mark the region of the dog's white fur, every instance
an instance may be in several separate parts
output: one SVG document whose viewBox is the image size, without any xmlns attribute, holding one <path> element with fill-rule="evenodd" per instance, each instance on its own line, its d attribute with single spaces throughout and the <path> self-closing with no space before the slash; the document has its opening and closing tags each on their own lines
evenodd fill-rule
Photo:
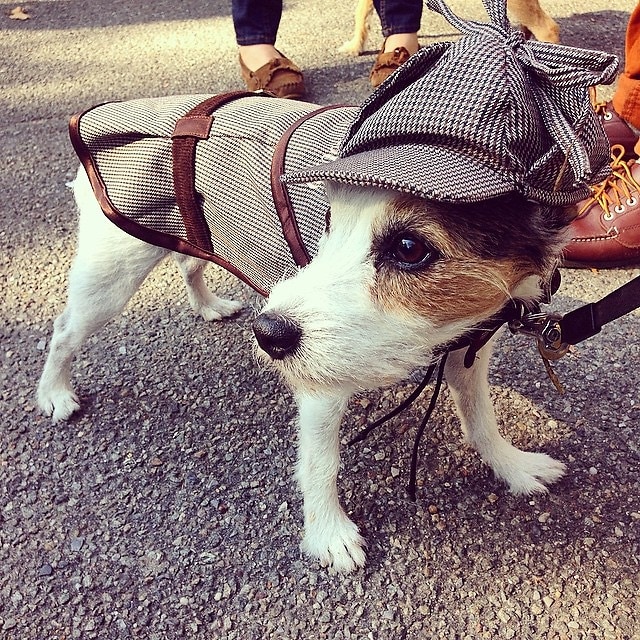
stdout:
<svg viewBox="0 0 640 640">
<path fill-rule="evenodd" d="M 559 43 L 559 26 L 542 8 L 537 0 L 508 0 L 508 7 L 516 21 L 532 34 L 537 40 L 555 43 Z M 369 22 L 373 9 L 373 0 L 357 0 L 354 16 L 355 22 L 352 38 L 344 43 L 338 51 L 358 56 L 362 53 L 369 34 Z"/>
<path fill-rule="evenodd" d="M 338 498 L 336 482 L 340 463 L 340 424 L 352 393 L 394 383 L 430 360 L 432 350 L 498 310 L 510 296 L 530 301 L 541 295 L 537 276 L 516 277 L 511 283 L 497 279 L 491 286 L 500 291 L 499 297 L 477 310 L 465 309 L 457 320 L 441 321 L 412 307 L 411 298 L 385 300 L 385 291 L 375 290 L 378 285 L 373 252 L 374 236 L 384 224 L 395 194 L 375 188 L 349 188 L 328 184 L 332 210 L 330 231 L 323 236 L 317 257 L 294 277 L 276 284 L 262 312 L 292 317 L 302 330 L 302 339 L 292 355 L 272 362 L 293 389 L 299 411 L 299 454 L 297 476 L 304 500 L 305 531 L 301 549 L 337 571 L 347 572 L 365 564 L 364 542 L 356 526 L 343 511 Z M 68 302 L 62 314 L 55 322 L 49 353 L 38 388 L 39 407 L 56 422 L 68 419 L 80 406 L 70 380 L 71 359 L 87 337 L 120 312 L 151 270 L 170 252 L 129 236 L 106 219 L 95 198 L 83 169 L 73 185 L 80 215 L 77 253 L 69 275 Z M 490 347 L 483 348 L 473 368 L 464 369 L 461 352 L 450 354 L 445 371 L 466 439 L 514 494 L 525 494 L 546 491 L 546 486 L 563 475 L 564 465 L 544 454 L 519 451 L 499 434 L 487 382 Z M 203 281 L 204 261 L 173 253 L 181 269 L 192 308 L 206 320 L 218 320 L 239 311 L 241 304 L 216 297 Z"/>
<path fill-rule="evenodd" d="M 38 403 L 44 413 L 51 416 L 54 423 L 68 419 L 80 406 L 70 381 L 70 369 L 75 353 L 88 337 L 115 316 L 119 314 L 153 268 L 171 252 L 143 242 L 123 232 L 106 218 L 94 196 L 84 170 L 80 169 L 73 186 L 80 212 L 77 251 L 69 276 L 67 304 L 62 314 L 56 319 L 48 356 L 38 388 Z M 208 321 L 219 320 L 235 313 L 243 307 L 240 303 L 219 298 L 209 290 L 203 278 L 204 261 L 176 253 L 172 253 L 179 267 L 186 286 L 189 303 L 195 312 Z"/>
<path fill-rule="evenodd" d="M 376 275 L 372 256 L 373 232 L 385 219 L 392 193 L 373 189 L 350 189 L 328 185 L 332 206 L 331 231 L 323 236 L 317 257 L 294 278 L 280 282 L 273 288 L 262 314 L 275 313 L 295 320 L 302 328 L 301 344 L 292 357 L 274 361 L 275 365 L 294 390 L 299 410 L 300 449 L 297 475 L 304 499 L 305 534 L 302 549 L 337 571 L 347 572 L 364 563 L 363 541 L 355 525 L 344 512 L 338 500 L 336 482 L 340 462 L 339 429 L 350 396 L 355 392 L 387 385 L 404 378 L 414 369 L 428 361 L 433 348 L 457 336 L 465 329 L 492 314 L 487 312 L 438 326 L 427 317 L 411 313 L 400 303 L 396 309 L 384 309 L 371 293 Z M 445 375 L 461 421 L 465 438 L 514 494 L 529 494 L 546 491 L 546 486 L 564 475 L 564 465 L 545 454 L 520 451 L 500 436 L 489 392 L 487 373 L 491 350 L 489 346 L 481 350 L 479 358 L 469 370 L 463 366 L 464 351 L 454 351 L 448 357 Z M 540 297 L 539 278 L 528 277 L 508 294 L 525 301 Z"/>
</svg>

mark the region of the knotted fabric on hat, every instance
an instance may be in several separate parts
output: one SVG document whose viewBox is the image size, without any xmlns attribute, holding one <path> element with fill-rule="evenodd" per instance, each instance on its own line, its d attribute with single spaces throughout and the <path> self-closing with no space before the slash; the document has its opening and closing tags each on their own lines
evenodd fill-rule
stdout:
<svg viewBox="0 0 640 640">
<path fill-rule="evenodd" d="M 443 201 L 473 202 L 515 191 L 534 201 L 559 206 L 573 203 L 588 196 L 589 186 L 605 179 L 609 169 L 609 144 L 587 95 L 589 86 L 613 82 L 618 68 L 617 58 L 610 54 L 524 39 L 522 32 L 510 29 L 504 0 L 483 0 L 491 20 L 490 24 L 464 20 L 453 14 L 442 0 L 426 0 L 427 7 L 441 13 L 463 36 L 455 42 L 439 43 L 420 49 L 366 100 L 346 136 L 335 161 L 281 177 L 287 183 L 326 180 L 388 188 Z"/>
</svg>

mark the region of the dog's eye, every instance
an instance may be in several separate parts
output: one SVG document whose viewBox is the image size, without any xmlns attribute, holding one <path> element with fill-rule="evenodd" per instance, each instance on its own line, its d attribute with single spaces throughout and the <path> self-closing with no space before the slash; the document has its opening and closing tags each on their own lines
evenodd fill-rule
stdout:
<svg viewBox="0 0 640 640">
<path fill-rule="evenodd" d="M 429 264 L 439 257 L 438 251 L 432 246 L 410 234 L 403 234 L 395 237 L 392 241 L 390 249 L 390 255 L 393 260 L 405 266 L 415 267 Z"/>
</svg>

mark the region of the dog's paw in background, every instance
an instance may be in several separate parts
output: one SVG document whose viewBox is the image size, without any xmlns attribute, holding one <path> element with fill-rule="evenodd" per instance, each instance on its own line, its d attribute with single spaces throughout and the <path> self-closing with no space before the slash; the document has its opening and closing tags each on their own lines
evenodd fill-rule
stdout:
<svg viewBox="0 0 640 640">
<path fill-rule="evenodd" d="M 344 43 L 337 51 L 355 56 L 359 56 L 363 51 L 369 32 L 369 22 L 373 9 L 373 4 L 372 0 L 358 0 L 356 4 L 354 17 L 355 21 L 354 30 L 352 38 Z"/>
<path fill-rule="evenodd" d="M 366 561 L 365 542 L 358 529 L 357 525 L 345 516 L 329 521 L 321 522 L 311 517 L 306 521 L 304 538 L 301 543 L 301 550 L 306 554 L 319 560 L 321 565 L 337 573 L 349 573 L 359 567 L 363 567 Z"/>
<path fill-rule="evenodd" d="M 508 8 L 516 23 L 520 23 L 526 33 L 532 34 L 537 40 L 546 42 L 559 43 L 560 39 L 560 29 L 557 23 L 546 13 L 537 0 L 508 0 Z"/>
<path fill-rule="evenodd" d="M 350 40 L 346 41 L 338 48 L 338 52 L 342 53 L 356 57 L 362 54 L 364 43 L 361 37 L 355 37 Z"/>
</svg>

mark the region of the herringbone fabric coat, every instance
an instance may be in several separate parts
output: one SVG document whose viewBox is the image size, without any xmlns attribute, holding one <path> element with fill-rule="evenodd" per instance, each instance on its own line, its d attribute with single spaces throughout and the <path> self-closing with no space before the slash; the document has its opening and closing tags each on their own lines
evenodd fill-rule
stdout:
<svg viewBox="0 0 640 640">
<path fill-rule="evenodd" d="M 106 215 L 124 230 L 146 241 L 219 263 L 265 295 L 279 279 L 290 276 L 316 254 L 318 241 L 325 227 L 328 205 L 322 184 L 283 185 L 280 175 L 335 158 L 347 128 L 357 114 L 357 108 L 344 106 L 329 107 L 241 92 L 214 97 L 200 95 L 136 100 L 99 105 L 71 119 L 71 139 L 91 181 L 97 197 Z"/>
</svg>

